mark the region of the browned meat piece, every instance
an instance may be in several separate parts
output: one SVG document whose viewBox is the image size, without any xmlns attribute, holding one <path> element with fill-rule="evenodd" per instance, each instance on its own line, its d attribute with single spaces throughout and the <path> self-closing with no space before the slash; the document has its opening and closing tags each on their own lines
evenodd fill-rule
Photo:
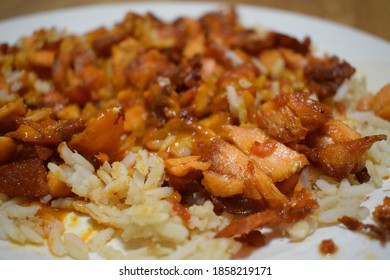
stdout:
<svg viewBox="0 0 390 280">
<path fill-rule="evenodd" d="M 338 89 L 345 79 L 349 79 L 355 72 L 355 70 L 350 64 L 345 61 L 340 61 L 339 57 L 333 56 L 322 59 L 318 58 L 311 58 L 306 66 L 304 70 L 305 78 L 306 78 L 309 89 L 317 94 L 320 99 L 325 99 L 325 98 L 334 96 Z"/>
<path fill-rule="evenodd" d="M 375 142 L 385 140 L 387 139 L 385 135 L 375 135 L 373 136 L 368 136 L 354 140 L 350 140 L 338 143 L 331 144 L 321 148 L 315 148 L 311 157 L 309 156 L 311 160 L 319 164 L 325 172 L 328 175 L 336 180 L 340 181 L 353 171 L 358 172 L 365 166 L 356 168 L 361 165 L 361 160 L 365 153 Z"/>
<path fill-rule="evenodd" d="M 96 30 L 88 34 L 88 37 L 92 38 L 91 39 L 91 45 L 93 49 L 98 56 L 108 57 L 111 55 L 112 47 L 121 42 L 126 36 L 127 35 L 125 31 L 119 32 L 110 32 L 105 28 L 100 28 Z"/>
<path fill-rule="evenodd" d="M 27 58 L 31 65 L 37 67 L 41 67 L 50 68 L 53 64 L 55 56 L 55 52 L 48 50 L 38 50 L 28 53 L 28 54 Z"/>
<path fill-rule="evenodd" d="M 23 118 L 18 118 L 17 120 L 18 128 L 14 131 L 7 133 L 7 136 L 16 139 L 26 142 L 47 145 L 58 145 L 63 141 L 67 141 L 75 134 L 80 133 L 84 128 L 83 120 L 56 120 L 52 118 L 52 111 L 49 109 L 39 109 L 41 110 L 36 110 L 32 113 L 27 115 Z"/>
<path fill-rule="evenodd" d="M 0 191 L 11 197 L 18 196 L 31 197 L 40 197 L 48 194 L 48 188 L 46 182 L 47 171 L 44 163 L 51 155 L 53 151 L 44 147 L 36 145 L 33 146 L 26 143 L 23 147 L 21 151 L 17 153 L 12 161 L 6 164 L 0 166 Z"/>
<path fill-rule="evenodd" d="M 109 109 L 97 118 L 88 123 L 86 129 L 82 132 L 76 135 L 70 140 L 69 145 L 72 149 L 76 150 L 81 154 L 90 159 L 95 155 L 102 153 L 106 153 L 112 159 L 123 156 L 118 149 L 120 142 L 120 138 L 123 132 L 123 114 L 120 109 L 116 108 Z"/>
<path fill-rule="evenodd" d="M 47 172 L 45 167 L 41 160 L 32 158 L 33 159 L 26 159 L 13 163 L 11 163 L 0 166 L 0 191 L 6 194 L 11 197 L 17 196 L 32 197 L 40 197 L 46 195 L 48 192 L 47 188 L 46 179 Z"/>
<path fill-rule="evenodd" d="M 148 87 L 155 82 L 158 76 L 171 78 L 175 72 L 175 68 L 166 57 L 156 50 L 152 50 L 140 55 L 137 59 L 129 64 L 125 70 L 129 84 L 139 90 L 144 90 Z"/>
<path fill-rule="evenodd" d="M 62 93 L 73 102 L 80 104 L 84 104 L 89 101 L 93 100 L 98 91 L 106 84 L 106 77 L 104 71 L 98 67 L 97 60 L 94 52 L 90 46 L 74 37 L 69 37 L 61 42 L 58 54 L 56 56 L 52 65 L 52 76 L 54 84 L 57 90 Z"/>
<path fill-rule="evenodd" d="M 202 16 L 199 20 L 202 27 L 205 33 L 209 35 L 219 34 L 224 35 L 230 35 L 234 33 L 234 28 L 236 28 L 238 23 L 237 21 L 238 19 L 237 14 L 234 8 L 231 6 L 223 11 L 219 12 L 214 12 L 208 13 Z"/>
<path fill-rule="evenodd" d="M 360 178 L 359 181 L 366 181 L 370 179 L 369 175 L 365 169 L 366 151 L 377 141 L 386 140 L 386 135 L 379 135 L 369 136 L 361 138 L 360 134 L 339 120 L 330 119 L 321 129 L 307 136 L 305 143 L 310 149 L 303 149 L 302 151 L 308 158 L 322 167 L 326 174 L 339 181 L 344 178 L 349 174 L 356 174 L 357 178 Z"/>
<path fill-rule="evenodd" d="M 27 111 L 22 98 L 19 98 L 14 101 L 8 103 L 0 107 L 0 133 L 3 133 L 14 130 L 17 128 L 17 124 L 16 120 L 20 117 L 24 116 L 25 115 Z"/>
<path fill-rule="evenodd" d="M 311 197 L 311 193 L 305 189 L 300 190 L 296 190 L 284 208 L 279 211 L 275 210 L 265 210 L 261 212 L 249 215 L 245 217 L 232 222 L 218 233 L 217 233 L 215 237 L 237 237 L 244 236 L 255 230 L 258 230 L 264 227 L 273 227 L 282 223 L 287 223 L 285 224 L 293 223 L 306 217 L 316 209 L 317 204 Z"/>
<path fill-rule="evenodd" d="M 361 136 L 360 134 L 345 124 L 340 120 L 335 119 L 331 119 L 324 124 L 319 130 L 307 136 L 306 143 L 312 148 L 317 148 L 324 147 L 330 144 L 339 143 L 349 140 L 354 140 L 360 138 Z"/>
<path fill-rule="evenodd" d="M 263 129 L 266 133 L 283 143 L 288 143 L 297 142 L 303 140 L 309 132 L 313 131 L 321 127 L 331 116 L 332 111 L 330 107 L 315 100 L 308 98 L 307 94 L 302 92 L 298 92 L 290 95 L 286 94 L 279 94 L 273 99 L 263 104 L 258 112 L 258 121 L 259 127 Z"/>
<path fill-rule="evenodd" d="M 377 223 L 381 226 L 389 230 L 390 232 L 390 197 L 385 197 L 383 200 L 383 204 L 376 207 L 373 213 L 373 216 Z"/>
<path fill-rule="evenodd" d="M 10 138 L 8 137 L 0 136 L 0 165 L 5 163 L 12 159 L 14 156 L 17 150 L 17 146 L 15 142 Z"/>
<path fill-rule="evenodd" d="M 288 36 L 288 35 L 276 32 L 269 32 L 265 38 L 261 38 L 257 35 L 253 33 L 246 35 L 241 43 L 244 50 L 250 54 L 256 56 L 260 54 L 264 51 L 270 49 L 284 48 L 289 49 L 295 52 L 303 55 L 307 55 L 310 51 L 311 42 L 310 38 L 306 37 L 302 42 L 293 37 Z"/>
<path fill-rule="evenodd" d="M 177 73 L 174 79 L 174 81 L 176 85 L 176 91 L 181 92 L 197 86 L 197 85 L 201 78 L 201 59 L 200 55 L 195 55 L 195 56 L 188 60 L 182 60 L 182 61 L 178 68 Z"/>
<path fill-rule="evenodd" d="M 238 195 L 240 196 L 226 197 L 221 197 L 211 196 L 210 198 L 214 205 L 214 211 L 218 212 L 219 210 L 228 212 L 235 215 L 246 216 L 252 214 L 258 213 L 266 209 L 267 205 L 261 201 L 248 198 Z"/>
</svg>

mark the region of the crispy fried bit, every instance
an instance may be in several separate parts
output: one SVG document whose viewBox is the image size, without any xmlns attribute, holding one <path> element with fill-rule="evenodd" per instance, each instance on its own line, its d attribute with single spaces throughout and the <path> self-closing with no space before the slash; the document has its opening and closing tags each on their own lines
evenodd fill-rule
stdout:
<svg viewBox="0 0 390 280">
<path fill-rule="evenodd" d="M 227 197 L 226 198 L 214 196 L 210 197 L 214 205 L 214 211 L 222 210 L 235 215 L 246 216 L 252 214 L 258 213 L 266 209 L 267 205 L 261 200 L 257 200 L 244 197 L 240 195 L 239 196 Z"/>
<path fill-rule="evenodd" d="M 41 160 L 32 158 L 33 159 L 25 159 L 15 162 L 7 164 L 0 166 L 0 191 L 6 194 L 11 197 L 15 196 L 34 197 L 42 197 L 48 193 L 46 181 L 45 179 L 47 174 L 45 166 Z"/>
<path fill-rule="evenodd" d="M 245 244 L 256 247 L 260 247 L 265 245 L 266 243 L 266 237 L 259 231 L 252 231 L 248 233 L 240 236 L 240 237 L 235 238 L 235 240 L 239 241 Z"/>
<path fill-rule="evenodd" d="M 375 221 L 378 225 L 370 224 L 365 224 L 351 217 L 345 216 L 338 220 L 343 224 L 349 229 L 353 231 L 357 231 L 365 233 L 369 235 L 377 238 L 383 243 L 384 243 L 390 240 L 390 197 L 385 197 L 382 204 L 377 206 L 372 213 Z"/>
<path fill-rule="evenodd" d="M 15 142 L 10 138 L 8 137 L 0 136 L 0 165 L 3 164 L 12 159 L 17 150 L 17 146 Z"/>
<path fill-rule="evenodd" d="M 140 90 L 144 90 L 148 88 L 155 82 L 159 76 L 164 77 L 172 77 L 174 73 L 174 67 L 167 58 L 166 56 L 155 50 L 151 50 L 141 55 L 133 62 L 129 64 L 125 70 L 129 83 L 137 89 Z"/>
<path fill-rule="evenodd" d="M 349 140 L 356 140 L 362 136 L 357 132 L 345 124 L 341 121 L 336 119 L 331 119 L 324 124 L 319 130 L 312 134 L 307 137 L 306 142 L 309 146 L 313 148 L 317 148 L 324 147 L 330 144 L 339 143 Z"/>
<path fill-rule="evenodd" d="M 325 98 L 334 96 L 338 89 L 344 81 L 344 80 L 348 79 L 355 73 L 355 69 L 351 65 L 345 61 L 341 61 L 337 56 L 333 56 L 322 59 L 311 57 L 307 65 L 304 70 L 306 80 L 311 91 L 315 92 L 320 99 L 325 99 Z"/>
<path fill-rule="evenodd" d="M 303 140 L 309 132 L 314 131 L 324 125 L 331 116 L 331 108 L 328 106 L 315 100 L 309 98 L 306 93 L 298 92 L 290 95 L 286 94 L 279 94 L 273 99 L 263 104 L 258 112 L 258 125 L 269 135 L 283 143 L 297 142 Z"/>
<path fill-rule="evenodd" d="M 278 32 L 269 32 L 265 37 L 261 37 L 254 33 L 249 33 L 245 35 L 240 43 L 245 51 L 252 55 L 256 56 L 260 54 L 264 51 L 270 49 L 284 48 L 289 49 L 297 53 L 304 55 L 308 54 L 310 51 L 311 43 L 310 38 L 307 37 L 301 42 L 295 38 Z"/>
<path fill-rule="evenodd" d="M 382 227 L 388 230 L 390 230 L 390 197 L 385 197 L 383 200 L 383 204 L 376 207 L 373 213 L 373 216 L 376 222 Z"/>
<path fill-rule="evenodd" d="M 44 144 L 57 145 L 62 142 L 70 139 L 75 134 L 81 132 L 84 128 L 84 124 L 80 119 L 70 120 L 57 120 L 53 119 L 51 109 L 39 109 L 41 110 L 36 110 L 32 113 L 27 115 L 23 118 L 18 118 L 16 123 L 20 126 L 14 131 L 7 133 L 7 136 L 26 142 L 40 144 Z"/>
<path fill-rule="evenodd" d="M 309 147 L 301 151 L 312 161 L 320 165 L 327 175 L 339 181 L 344 178 L 349 174 L 355 174 L 359 182 L 366 182 L 371 178 L 365 167 L 366 157 L 366 152 L 375 142 L 379 141 L 386 140 L 386 135 L 381 135 L 371 136 L 362 138 L 360 134 L 339 120 L 335 119 L 331 119 L 320 129 L 314 133 L 311 133 L 306 139 L 305 144 Z"/>
<path fill-rule="evenodd" d="M 46 161 L 51 155 L 53 151 L 47 148 L 41 146 L 28 144 L 23 146 L 21 150 L 15 155 L 11 162 L 5 164 L 0 166 L 0 191 L 11 197 L 16 196 L 23 196 L 31 198 L 37 197 L 41 197 L 49 193 L 46 181 L 46 177 L 47 173 L 44 161 Z"/>
<path fill-rule="evenodd" d="M 338 248 L 335 243 L 334 243 L 332 239 L 324 239 L 326 240 L 322 240 L 319 246 L 319 250 L 321 254 L 326 255 L 331 255 L 336 253 L 338 249 Z"/>
<path fill-rule="evenodd" d="M 339 181 L 348 176 L 359 164 L 359 163 L 366 152 L 376 141 L 382 141 L 387 139 L 386 135 L 375 135 L 373 136 L 368 136 L 354 140 L 350 140 L 338 143 L 331 144 L 321 148 L 314 148 L 311 159 L 322 167 L 325 173 L 331 177 Z M 356 171 L 360 171 L 361 169 Z"/>
<path fill-rule="evenodd" d="M 62 41 L 58 53 L 54 60 L 52 68 L 52 76 L 55 87 L 74 103 L 80 104 L 84 104 L 91 99 L 93 99 L 99 89 L 104 86 L 106 82 L 105 75 L 102 69 L 98 67 L 97 58 L 91 47 L 77 37 L 68 37 Z"/>
<path fill-rule="evenodd" d="M 27 111 L 22 98 L 19 98 L 15 100 L 4 105 L 0 107 L 0 132 L 3 133 L 14 130 L 16 127 L 17 129 L 17 124 L 16 120 L 20 117 L 24 116 L 25 115 Z"/>
<path fill-rule="evenodd" d="M 214 236 L 217 238 L 222 237 L 244 237 L 251 232 L 266 227 L 274 228 L 283 223 L 288 224 L 293 223 L 306 217 L 312 213 L 318 206 L 316 202 L 312 199 L 311 194 L 308 190 L 304 189 L 295 192 L 289 200 L 285 207 L 279 210 L 270 210 L 268 209 L 239 219 L 232 222 Z"/>
</svg>

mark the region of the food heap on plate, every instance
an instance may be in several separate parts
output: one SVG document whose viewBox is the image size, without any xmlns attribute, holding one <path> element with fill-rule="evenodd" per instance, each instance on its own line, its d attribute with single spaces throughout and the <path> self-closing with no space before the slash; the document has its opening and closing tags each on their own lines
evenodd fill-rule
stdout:
<svg viewBox="0 0 390 280">
<path fill-rule="evenodd" d="M 54 256 L 84 259 L 98 255 L 103 258 L 222 259 L 234 257 L 243 245 L 261 246 L 269 242 L 268 236 L 285 236 L 294 241 L 302 240 L 317 228 L 342 222 L 352 229 L 365 230 L 385 241 L 389 239 L 389 201 L 378 207 L 372 226 L 361 223 L 370 213 L 361 203 L 389 175 L 389 144 L 386 140 L 390 130 L 390 85 L 386 86 L 375 95 L 367 95 L 363 79 L 354 78 L 355 69 L 347 62 L 335 56 L 316 57 L 312 52 L 310 39 L 300 40 L 277 32 L 249 29 L 240 25 L 235 10 L 230 7 L 223 11 L 208 13 L 197 19 L 183 17 L 171 22 L 163 22 L 152 14 L 140 15 L 129 13 L 112 28 L 102 27 L 81 36 L 51 29 L 39 30 L 12 45 L 4 43 L 0 47 L 0 238 L 19 244 L 46 245 Z"/>
</svg>

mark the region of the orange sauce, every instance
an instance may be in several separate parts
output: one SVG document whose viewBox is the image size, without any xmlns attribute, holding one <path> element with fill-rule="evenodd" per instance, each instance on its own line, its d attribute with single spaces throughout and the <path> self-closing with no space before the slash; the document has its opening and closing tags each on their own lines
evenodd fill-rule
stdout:
<svg viewBox="0 0 390 280">
<path fill-rule="evenodd" d="M 187 208 L 180 204 L 181 197 L 179 193 L 175 192 L 167 198 L 165 199 L 171 203 L 172 203 L 173 210 L 182 220 L 185 226 L 186 225 L 187 226 L 189 222 L 190 218 L 190 214 L 187 209 Z"/>
<path fill-rule="evenodd" d="M 319 250 L 321 254 L 326 255 L 331 255 L 336 253 L 338 249 L 336 245 L 335 244 L 332 239 L 325 239 L 327 240 L 322 240 L 322 241 L 319 246 Z"/>
</svg>

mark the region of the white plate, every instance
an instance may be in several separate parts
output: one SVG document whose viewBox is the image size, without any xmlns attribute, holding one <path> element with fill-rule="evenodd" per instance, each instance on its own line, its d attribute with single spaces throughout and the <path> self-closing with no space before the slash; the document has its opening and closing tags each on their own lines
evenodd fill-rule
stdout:
<svg viewBox="0 0 390 280">
<path fill-rule="evenodd" d="M 315 18 L 273 9 L 243 5 L 238 7 L 238 12 L 242 23 L 247 26 L 260 26 L 292 35 L 301 39 L 307 35 L 311 38 L 318 54 L 324 53 L 335 54 L 349 62 L 367 77 L 367 83 L 369 90 L 376 91 L 385 84 L 390 82 L 390 44 L 386 41 L 368 34 L 337 24 Z M 71 32 L 83 33 L 103 25 L 108 26 L 121 20 L 127 11 L 142 13 L 149 11 L 166 20 L 171 20 L 180 16 L 190 16 L 197 17 L 209 11 L 217 10 L 221 4 L 199 3 L 138 3 L 101 5 L 67 9 L 44 13 L 40 13 L 8 20 L 0 21 L 0 41 L 14 43 L 20 36 L 31 34 L 34 30 L 44 27 L 52 27 L 63 28 Z M 274 239 L 270 244 L 252 253 L 248 258 L 253 259 L 385 259 L 390 259 L 390 245 L 383 246 L 376 240 L 371 240 L 364 236 L 349 231 L 341 227 L 336 226 L 318 230 L 303 242 L 297 243 L 290 242 L 286 239 Z M 34 249 L 30 247 L 21 247 L 5 242 L 0 242 L 0 259 L 43 259 L 52 258 L 44 248 Z M 336 254 L 326 257 L 318 253 L 318 246 L 323 239 L 332 239 L 339 248 Z M 386 193 L 389 195 L 390 184 L 386 184 L 383 189 L 375 192 L 371 197 L 371 204 L 374 205 L 382 200 Z"/>
</svg>

